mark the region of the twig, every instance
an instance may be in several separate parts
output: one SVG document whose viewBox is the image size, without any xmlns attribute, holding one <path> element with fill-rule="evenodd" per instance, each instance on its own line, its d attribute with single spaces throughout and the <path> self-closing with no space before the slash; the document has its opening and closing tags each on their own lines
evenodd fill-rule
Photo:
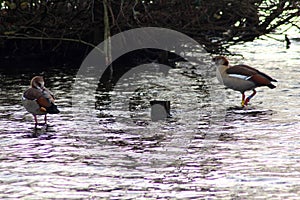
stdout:
<svg viewBox="0 0 300 200">
<path fill-rule="evenodd" d="M 69 38 L 64 38 L 46 37 L 31 36 L 27 36 L 9 35 L 0 35 L 0 38 L 9 39 L 9 40 L 14 39 L 32 40 L 51 40 L 64 41 L 75 42 L 83 44 L 91 47 L 95 49 L 101 53 L 103 53 L 105 52 L 93 44 L 85 41 L 84 40 L 80 40 Z"/>
</svg>

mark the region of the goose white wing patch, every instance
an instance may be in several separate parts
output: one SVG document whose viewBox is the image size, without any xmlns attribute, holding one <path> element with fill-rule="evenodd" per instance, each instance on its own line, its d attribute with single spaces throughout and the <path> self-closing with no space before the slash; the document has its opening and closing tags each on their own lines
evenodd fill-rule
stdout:
<svg viewBox="0 0 300 200">
<path fill-rule="evenodd" d="M 239 74 L 230 74 L 227 76 L 237 78 L 244 80 L 248 80 L 253 76 L 247 76 Z"/>
</svg>

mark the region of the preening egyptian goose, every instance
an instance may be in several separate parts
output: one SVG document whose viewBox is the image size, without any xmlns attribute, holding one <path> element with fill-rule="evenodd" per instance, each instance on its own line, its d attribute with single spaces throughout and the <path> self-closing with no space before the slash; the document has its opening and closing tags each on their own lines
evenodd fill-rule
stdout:
<svg viewBox="0 0 300 200">
<path fill-rule="evenodd" d="M 242 93 L 242 101 L 241 103 L 242 107 L 246 106 L 249 102 L 252 97 L 256 94 L 255 87 L 266 86 L 272 89 L 277 87 L 270 82 L 277 82 L 277 81 L 264 73 L 263 73 L 258 70 L 246 65 L 238 65 L 230 66 L 228 60 L 223 56 L 217 56 L 213 58 L 213 60 L 217 66 L 217 77 L 219 81 L 227 87 Z M 253 90 L 253 93 L 245 99 L 245 91 L 249 90 Z"/>
<path fill-rule="evenodd" d="M 45 120 L 45 124 L 47 124 L 47 114 L 56 114 L 60 112 L 57 108 L 57 107 L 54 103 L 55 98 L 53 94 L 44 86 L 44 80 L 42 76 L 36 76 L 34 77 L 33 77 L 30 83 L 30 88 L 25 91 L 22 98 L 22 102 L 25 108 L 29 113 L 33 114 L 35 122 L 35 126 L 36 128 L 38 124 L 36 115 L 45 115 L 44 120 Z"/>
</svg>

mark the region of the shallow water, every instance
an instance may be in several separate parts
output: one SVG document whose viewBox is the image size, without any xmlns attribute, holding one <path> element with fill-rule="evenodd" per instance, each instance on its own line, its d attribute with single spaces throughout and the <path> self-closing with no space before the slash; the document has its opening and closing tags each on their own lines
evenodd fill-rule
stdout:
<svg viewBox="0 0 300 200">
<path fill-rule="evenodd" d="M 240 93 L 225 89 L 219 85 L 213 75 L 213 69 L 205 76 L 201 76 L 203 69 L 179 63 L 178 68 L 170 70 L 167 76 L 157 71 L 145 72 L 135 76 L 124 77 L 113 90 L 105 91 L 100 88 L 96 94 L 96 102 L 92 102 L 93 107 L 72 107 L 72 88 L 76 71 L 59 68 L 52 68 L 46 72 L 46 85 L 55 94 L 61 111 L 60 115 L 48 115 L 49 127 L 40 126 L 35 131 L 32 116 L 25 111 L 20 102 L 21 93 L 28 87 L 29 80 L 34 72 L 26 70 L 18 72 L 1 73 L 0 112 L 0 128 L 1 132 L 0 147 L 0 198 L 22 199 L 97 199 L 101 198 L 118 199 L 173 199 L 178 198 L 209 199 L 297 199 L 300 195 L 300 108 L 298 100 L 300 95 L 299 69 L 294 66 L 299 66 L 300 43 L 295 41 L 289 50 L 284 50 L 284 45 L 274 41 L 259 40 L 235 47 L 231 50 L 244 55 L 244 60 L 238 57 L 229 58 L 234 63 L 249 63 L 278 80 L 277 89 L 259 88 L 258 93 L 252 100 L 247 110 L 239 109 Z M 172 118 L 153 123 L 150 118 L 150 107 L 149 103 L 151 99 L 170 100 Z M 85 96 L 85 90 L 90 86 L 86 85 L 82 93 L 78 93 L 76 98 L 89 99 Z"/>
</svg>

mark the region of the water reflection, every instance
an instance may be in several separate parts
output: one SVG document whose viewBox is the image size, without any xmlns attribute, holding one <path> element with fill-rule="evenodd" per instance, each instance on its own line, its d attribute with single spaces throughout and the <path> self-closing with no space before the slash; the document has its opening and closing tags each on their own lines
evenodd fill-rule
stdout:
<svg viewBox="0 0 300 200">
<path fill-rule="evenodd" d="M 279 51 L 273 56 L 269 58 L 265 56 L 265 52 L 271 49 L 262 45 L 260 50 L 253 55 L 244 51 L 245 58 L 279 80 L 278 87 L 274 90 L 260 89 L 258 94 L 252 101 L 249 110 L 242 110 L 238 107 L 240 98 L 239 93 L 225 89 L 212 79 L 201 76 L 199 69 L 182 64 L 176 69 L 171 69 L 168 76 L 158 73 L 148 73 L 140 74 L 140 79 L 135 79 L 133 90 L 128 91 L 125 81 L 133 77 L 123 77 L 125 82 L 115 86 L 113 90 L 102 89 L 100 84 L 96 95 L 96 109 L 94 113 L 84 113 L 86 108 L 77 112 L 72 108 L 71 99 L 72 84 L 76 70 L 57 68 L 49 69 L 46 74 L 47 86 L 56 94 L 57 102 L 61 109 L 61 115 L 49 116 L 49 127 L 42 127 L 34 131 L 33 117 L 22 108 L 20 100 L 22 92 L 28 87 L 30 78 L 34 72 L 1 73 L 0 92 L 0 148 L 2 152 L 0 156 L 0 198 L 27 199 L 80 198 L 84 199 L 115 198 L 150 199 L 187 198 L 244 199 L 259 198 L 266 199 L 275 198 L 294 199 L 300 196 L 299 151 L 300 151 L 299 120 L 300 109 L 296 100 L 300 93 L 296 66 L 300 50 L 292 46 L 289 54 Z M 171 100 L 171 110 L 173 118 L 164 121 L 152 122 L 150 118 L 150 100 L 155 98 Z M 216 89 L 213 97 L 209 92 L 211 87 Z M 226 98 L 223 101 L 222 90 Z M 85 114 L 82 120 L 81 111 Z"/>
</svg>

